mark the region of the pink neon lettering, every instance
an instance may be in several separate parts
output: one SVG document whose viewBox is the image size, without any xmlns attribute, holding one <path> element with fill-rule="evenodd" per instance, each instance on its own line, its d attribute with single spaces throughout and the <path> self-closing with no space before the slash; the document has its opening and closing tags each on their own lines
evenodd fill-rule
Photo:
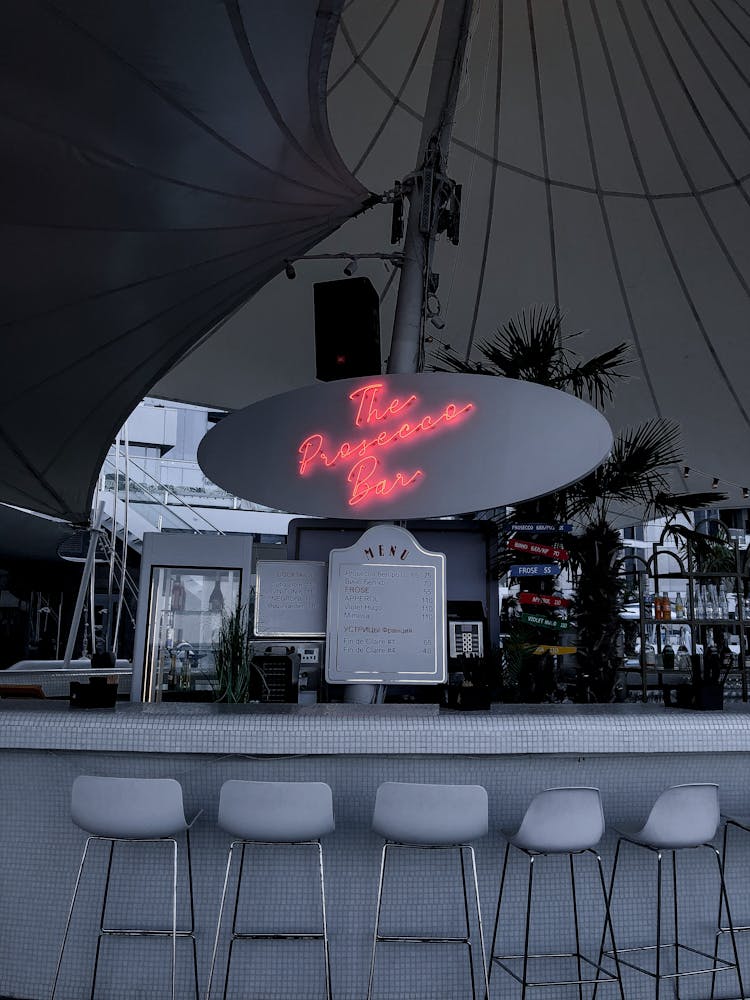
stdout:
<svg viewBox="0 0 750 1000">
<path fill-rule="evenodd" d="M 383 388 L 383 383 L 372 383 L 353 391 L 349 397 L 352 401 L 360 400 L 355 421 L 356 426 L 360 426 L 364 423 L 369 423 L 375 420 L 382 420 L 399 412 L 416 400 L 416 395 L 412 394 L 403 403 L 395 397 L 380 414 L 375 408 L 378 392 Z"/>
<path fill-rule="evenodd" d="M 341 461 L 354 462 L 347 475 L 347 482 L 352 485 L 348 504 L 355 506 L 372 497 L 386 497 L 396 490 L 407 488 L 425 475 L 421 468 L 411 473 L 398 472 L 391 478 L 382 475 L 376 479 L 376 471 L 380 463 L 374 452 L 413 438 L 417 433 L 435 430 L 442 425 L 447 426 L 474 409 L 473 402 L 462 405 L 450 402 L 437 414 L 427 414 L 412 421 L 405 421 L 394 430 L 381 430 L 374 436 L 353 441 L 345 440 L 334 450 L 324 451 L 325 439 L 321 433 L 313 433 L 303 440 L 298 449 L 300 475 L 304 475 L 317 466 L 329 468 Z M 395 397 L 389 401 L 380 397 L 384 383 L 376 382 L 359 388 L 348 395 L 357 406 L 355 425 L 359 427 L 383 421 L 398 414 L 417 400 L 417 396 L 412 394 L 402 401 Z"/>
<path fill-rule="evenodd" d="M 397 488 L 406 488 L 425 474 L 421 470 L 417 470 L 409 476 L 399 471 L 390 483 L 386 477 L 372 481 L 379 462 L 373 454 L 362 459 L 353 466 L 347 477 L 347 481 L 353 485 L 348 503 L 352 506 L 360 504 L 372 494 L 376 496 L 387 496 Z"/>
</svg>

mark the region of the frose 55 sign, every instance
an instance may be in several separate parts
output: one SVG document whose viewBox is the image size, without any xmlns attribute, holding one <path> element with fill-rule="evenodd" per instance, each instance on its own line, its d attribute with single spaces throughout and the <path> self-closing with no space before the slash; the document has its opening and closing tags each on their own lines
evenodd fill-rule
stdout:
<svg viewBox="0 0 750 1000">
<path fill-rule="evenodd" d="M 235 495 L 293 513 L 352 518 L 395 519 L 453 514 L 516 502 L 557 489 L 586 475 L 604 459 L 613 441 L 608 423 L 592 406 L 564 393 L 535 384 L 494 377 L 448 373 L 431 373 L 342 380 L 307 387 L 260 401 L 223 419 L 201 442 L 197 458 L 207 477 Z"/>
</svg>

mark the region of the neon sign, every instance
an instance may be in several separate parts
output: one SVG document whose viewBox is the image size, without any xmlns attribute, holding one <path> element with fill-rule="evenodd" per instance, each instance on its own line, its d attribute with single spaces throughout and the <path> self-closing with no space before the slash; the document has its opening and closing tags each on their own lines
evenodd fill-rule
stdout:
<svg viewBox="0 0 750 1000">
<path fill-rule="evenodd" d="M 396 446 L 422 436 L 426 433 L 456 425 L 475 408 L 475 404 L 447 403 L 440 412 L 411 416 L 418 398 L 414 393 L 404 398 L 384 398 L 382 382 L 374 382 L 353 390 L 348 397 L 356 406 L 354 421 L 355 428 L 365 430 L 364 436 L 331 446 L 320 433 L 309 434 L 298 447 L 300 476 L 304 476 L 318 468 L 328 469 L 340 464 L 346 464 L 348 468 L 346 479 L 350 486 L 348 506 L 357 506 L 372 498 L 385 497 L 413 486 L 426 476 L 420 467 L 408 472 L 398 471 L 393 475 L 384 475 L 381 466 L 380 455 Z M 374 432 L 386 423 L 388 427 Z"/>
</svg>

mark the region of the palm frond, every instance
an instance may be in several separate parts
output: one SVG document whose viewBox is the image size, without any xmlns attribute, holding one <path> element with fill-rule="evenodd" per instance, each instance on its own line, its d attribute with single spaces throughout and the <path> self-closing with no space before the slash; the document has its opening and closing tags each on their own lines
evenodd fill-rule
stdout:
<svg viewBox="0 0 750 1000">
<path fill-rule="evenodd" d="M 579 398 L 587 397 L 597 408 L 602 409 L 606 403 L 613 399 L 616 382 L 627 376 L 624 367 L 632 362 L 629 356 L 629 346 L 625 341 L 615 347 L 582 363 L 569 366 L 565 375 L 566 386 Z"/>
<path fill-rule="evenodd" d="M 562 334 L 563 313 L 555 305 L 539 305 L 520 312 L 499 327 L 495 336 L 476 345 L 482 360 L 472 361 L 464 359 L 451 349 L 437 349 L 431 368 L 436 371 L 451 371 L 476 374 L 492 374 L 570 391 L 579 398 L 586 398 L 600 409 L 612 399 L 616 382 L 626 375 L 624 368 L 629 362 L 628 345 L 624 342 L 594 357 L 581 361 L 578 355 L 565 346 L 580 333 Z"/>
<path fill-rule="evenodd" d="M 568 490 L 572 516 L 588 514 L 595 510 L 603 517 L 611 504 L 638 505 L 651 512 L 669 513 L 668 500 L 671 493 L 666 473 L 669 467 L 680 460 L 679 426 L 661 418 L 654 418 L 634 428 L 624 430 L 616 438 L 609 456 L 597 470 Z"/>
<path fill-rule="evenodd" d="M 714 491 L 706 491 L 704 492 L 682 493 L 656 493 L 653 499 L 653 506 L 655 514 L 660 517 L 668 516 L 676 513 L 687 514 L 698 509 L 714 507 L 717 502 L 722 502 L 728 499 L 728 494 Z"/>
</svg>

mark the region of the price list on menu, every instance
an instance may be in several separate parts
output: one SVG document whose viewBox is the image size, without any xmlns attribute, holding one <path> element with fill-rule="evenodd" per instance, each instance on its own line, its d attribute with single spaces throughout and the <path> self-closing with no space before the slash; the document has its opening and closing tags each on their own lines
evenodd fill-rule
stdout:
<svg viewBox="0 0 750 1000">
<path fill-rule="evenodd" d="M 367 547 L 373 554 L 372 562 L 358 562 L 333 559 L 329 572 L 329 622 L 327 670 L 329 682 L 358 681 L 382 683 L 440 683 L 443 679 L 445 659 L 444 558 L 441 553 L 426 553 L 419 548 L 406 550 L 414 556 L 410 563 L 400 557 L 405 548 L 381 544 L 377 548 Z M 393 547 L 398 551 L 390 556 Z"/>
</svg>

